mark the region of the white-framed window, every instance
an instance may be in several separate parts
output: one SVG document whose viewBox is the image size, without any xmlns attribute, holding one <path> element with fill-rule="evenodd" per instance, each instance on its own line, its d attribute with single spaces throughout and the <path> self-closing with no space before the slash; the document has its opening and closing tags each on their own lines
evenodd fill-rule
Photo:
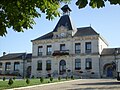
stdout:
<svg viewBox="0 0 120 90">
<path fill-rule="evenodd" d="M 60 51 L 64 51 L 65 49 L 65 44 L 60 44 Z"/>
<path fill-rule="evenodd" d="M 37 61 L 37 70 L 42 70 L 42 60 L 38 60 L 40 61 Z"/>
<path fill-rule="evenodd" d="M 43 46 L 38 46 L 38 56 L 42 56 L 43 48 Z"/>
<path fill-rule="evenodd" d="M 2 62 L 0 62 L 0 70 L 2 70 Z"/>
<path fill-rule="evenodd" d="M 47 45 L 47 55 L 51 55 L 52 53 L 52 45 Z"/>
<path fill-rule="evenodd" d="M 75 59 L 75 70 L 80 70 L 81 68 L 81 59 Z"/>
<path fill-rule="evenodd" d="M 20 62 L 14 62 L 14 71 L 19 71 L 20 69 Z"/>
<path fill-rule="evenodd" d="M 92 46 L 91 42 L 86 42 L 85 45 L 85 49 L 86 53 L 91 53 L 92 48 L 91 44 Z"/>
<path fill-rule="evenodd" d="M 86 69 L 92 69 L 92 59 L 90 58 L 86 58 Z"/>
<path fill-rule="evenodd" d="M 11 68 L 11 62 L 6 62 L 5 67 L 5 71 L 9 71 Z"/>
<path fill-rule="evenodd" d="M 75 43 L 75 53 L 80 53 L 81 51 L 81 44 L 79 43 Z"/>
<path fill-rule="evenodd" d="M 51 60 L 47 60 L 46 63 L 46 70 L 51 70 Z"/>
</svg>

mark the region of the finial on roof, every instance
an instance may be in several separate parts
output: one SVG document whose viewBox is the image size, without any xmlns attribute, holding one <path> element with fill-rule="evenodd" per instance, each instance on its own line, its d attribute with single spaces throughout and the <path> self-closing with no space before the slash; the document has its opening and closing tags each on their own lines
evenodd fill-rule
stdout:
<svg viewBox="0 0 120 90">
<path fill-rule="evenodd" d="M 70 15 L 71 10 L 72 11 L 68 6 L 69 5 L 65 5 L 60 9 L 63 11 L 63 15 Z"/>
<path fill-rule="evenodd" d="M 91 23 L 90 26 L 91 28 Z"/>
</svg>

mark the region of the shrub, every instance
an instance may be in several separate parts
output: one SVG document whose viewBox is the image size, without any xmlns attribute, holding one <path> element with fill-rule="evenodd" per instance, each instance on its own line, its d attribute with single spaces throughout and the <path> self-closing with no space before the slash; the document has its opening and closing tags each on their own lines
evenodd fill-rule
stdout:
<svg viewBox="0 0 120 90">
<path fill-rule="evenodd" d="M 35 78 L 34 75 L 30 78 L 34 79 Z"/>
<path fill-rule="evenodd" d="M 74 76 L 71 76 L 71 79 L 74 80 Z"/>
<path fill-rule="evenodd" d="M 68 80 L 68 76 L 66 76 L 66 80 Z"/>
<path fill-rule="evenodd" d="M 50 77 L 50 81 L 52 82 L 53 81 L 53 77 Z"/>
<path fill-rule="evenodd" d="M 26 82 L 28 85 L 30 82 L 30 81 L 27 77 Z"/>
<path fill-rule="evenodd" d="M 61 79 L 60 75 L 58 78 L 59 82 Z"/>
<path fill-rule="evenodd" d="M 17 78 L 13 77 L 13 81 L 14 80 Z"/>
<path fill-rule="evenodd" d="M 43 83 L 44 79 L 43 77 L 40 77 L 40 82 Z"/>
<path fill-rule="evenodd" d="M 13 84 L 13 80 L 10 78 L 8 82 L 8 86 L 9 84 L 10 86 Z"/>
<path fill-rule="evenodd" d="M 7 80 L 5 79 L 7 78 L 3 77 L 3 81 Z"/>
</svg>

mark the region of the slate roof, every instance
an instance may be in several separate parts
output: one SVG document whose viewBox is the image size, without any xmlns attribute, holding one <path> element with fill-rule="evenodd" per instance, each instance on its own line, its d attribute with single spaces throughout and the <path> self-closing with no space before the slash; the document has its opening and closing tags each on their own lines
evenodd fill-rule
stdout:
<svg viewBox="0 0 120 90">
<path fill-rule="evenodd" d="M 100 35 L 91 27 L 83 27 L 81 28 L 77 28 L 77 31 L 73 37 L 85 36 L 96 35 Z M 36 39 L 35 40 L 39 40 L 52 39 L 53 37 L 53 32 L 49 32 L 51 33 L 48 33 Z M 34 41 L 34 40 L 33 40 L 33 41 Z"/>
<path fill-rule="evenodd" d="M 32 59 L 32 54 L 30 53 L 26 55 L 26 59 Z"/>
<path fill-rule="evenodd" d="M 70 15 L 65 15 L 61 16 L 61 17 L 58 22 L 53 31 L 53 32 L 57 32 L 58 28 L 62 26 L 66 27 L 68 30 L 74 30 L 75 29 L 74 25 L 73 25 L 71 20 L 69 16 Z"/>
<path fill-rule="evenodd" d="M 26 55 L 26 59 L 28 59 L 32 58 L 32 54 L 20 53 L 12 53 L 5 55 L 1 57 L 0 56 L 0 60 L 10 60 L 19 59 L 23 59 Z"/>
<path fill-rule="evenodd" d="M 118 50 L 118 53 L 116 54 L 120 54 L 120 48 L 107 48 L 103 49 L 103 51 L 101 53 L 102 56 L 107 55 L 115 55 L 116 50 Z"/>
<path fill-rule="evenodd" d="M 53 37 L 53 32 L 57 32 L 58 28 L 62 26 L 67 28 L 67 30 L 77 30 L 77 31 L 73 37 L 83 36 L 94 35 L 100 35 L 91 27 L 89 27 L 77 28 L 73 25 L 72 21 L 69 15 L 65 15 L 61 16 L 61 17 L 58 22 L 54 29 L 53 30 L 53 31 L 48 33 L 33 40 L 31 41 L 39 40 L 52 39 Z M 69 5 L 66 5 L 62 7 L 62 10 L 67 10 L 71 11 L 71 9 L 67 6 Z"/>
<path fill-rule="evenodd" d="M 53 32 L 49 32 L 51 33 L 48 33 L 44 35 L 33 40 L 33 41 L 36 40 L 41 40 L 48 39 L 52 39 L 53 35 Z"/>
<path fill-rule="evenodd" d="M 61 9 L 63 12 L 72 11 L 69 7 L 68 5 L 64 5 Z"/>
<path fill-rule="evenodd" d="M 96 35 L 100 35 L 91 27 L 85 27 L 81 28 L 77 28 L 77 31 L 74 36 L 76 37 L 79 36 L 83 36 Z"/>
</svg>

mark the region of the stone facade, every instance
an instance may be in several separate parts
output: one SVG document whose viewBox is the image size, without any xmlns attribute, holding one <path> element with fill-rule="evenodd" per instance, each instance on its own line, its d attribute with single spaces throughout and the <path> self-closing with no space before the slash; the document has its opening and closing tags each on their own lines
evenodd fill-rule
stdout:
<svg viewBox="0 0 120 90">
<path fill-rule="evenodd" d="M 33 45 L 32 50 L 32 71 L 31 75 L 37 77 L 45 76 L 46 77 L 53 75 L 51 76 L 56 76 L 60 75 L 62 76 L 66 76 L 67 74 L 71 76 L 72 75 L 73 75 L 77 77 L 83 76 L 81 77 L 96 77 L 96 78 L 100 77 L 100 55 L 103 49 L 108 47 L 108 45 L 106 41 L 91 27 L 76 28 L 72 23 L 71 19 L 69 15 L 65 12 L 66 14 L 62 16 L 61 17 L 53 31 L 34 40 L 32 40 Z M 50 70 L 47 70 L 47 61 L 50 60 Z"/>
<path fill-rule="evenodd" d="M 62 8 L 63 12 L 63 16 L 60 17 L 60 19 L 53 30 L 53 31 L 44 35 L 33 40 L 32 41 L 32 54 L 28 54 L 22 53 L 23 54 L 18 53 L 12 54 L 8 54 L 1 57 L 0 58 L 0 74 L 7 74 L 6 69 L 6 62 L 10 62 L 10 65 L 8 65 L 10 74 L 15 72 L 15 67 L 17 68 L 19 67 L 19 74 L 23 77 L 27 76 L 28 77 L 40 77 L 44 76 L 45 77 L 49 77 L 51 76 L 56 77 L 60 76 L 63 77 L 70 76 L 86 78 L 104 78 L 108 77 L 111 78 L 115 78 L 117 74 L 117 62 L 120 58 L 120 48 L 108 48 L 108 44 L 104 38 L 99 34 L 90 26 L 91 27 L 86 27 L 76 28 L 73 24 L 70 17 L 70 13 L 71 9 L 66 5 Z M 19 62 L 18 66 L 15 66 L 15 62 Z"/>
<path fill-rule="evenodd" d="M 8 75 L 12 76 L 25 77 L 27 76 L 30 77 L 31 73 L 31 64 L 32 54 L 20 53 L 12 53 L 5 55 L 1 57 L 0 58 L 0 75 L 5 75 L 10 76 Z"/>
</svg>

